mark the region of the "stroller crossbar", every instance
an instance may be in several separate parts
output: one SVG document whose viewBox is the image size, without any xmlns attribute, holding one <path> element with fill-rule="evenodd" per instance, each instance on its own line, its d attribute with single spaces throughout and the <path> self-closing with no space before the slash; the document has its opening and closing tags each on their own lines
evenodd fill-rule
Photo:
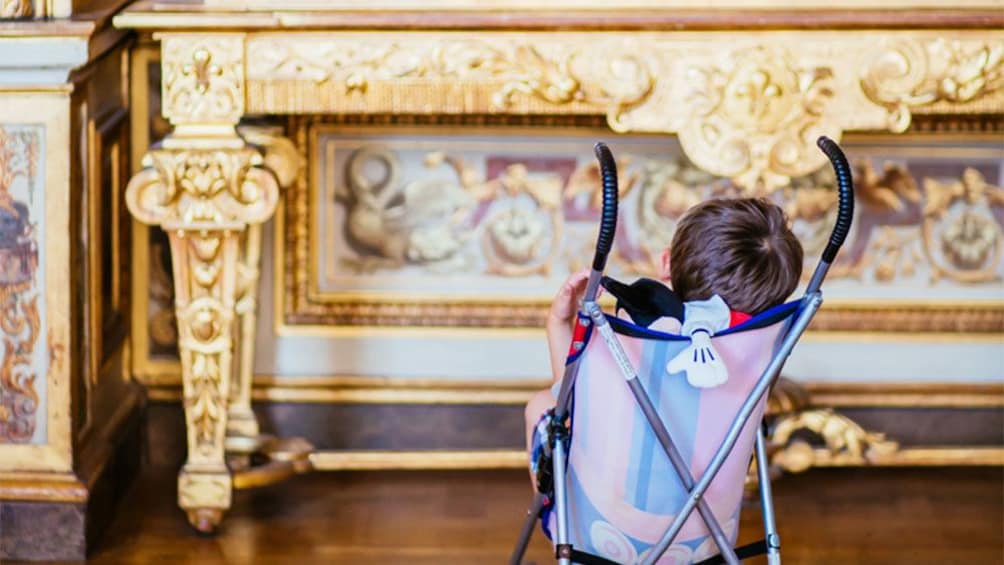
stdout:
<svg viewBox="0 0 1004 565">
<path fill-rule="evenodd" d="M 604 200 L 596 254 L 577 322 L 580 339 L 568 360 L 551 417 L 544 449 L 547 489 L 535 496 L 509 563 L 519 565 L 538 518 L 552 531 L 558 563 L 725 563 L 732 565 L 756 553 L 767 553 L 769 563 L 780 563 L 780 545 L 773 514 L 763 418 L 766 397 L 791 352 L 823 302 L 820 286 L 849 229 L 853 211 L 853 191 L 849 167 L 837 144 L 824 137 L 818 141 L 837 173 L 839 196 L 838 219 L 828 244 L 801 299 L 766 311 L 745 323 L 712 336 L 724 361 L 731 363 L 729 384 L 713 389 L 688 389 L 685 382 L 667 381 L 652 366 L 665 367 L 666 356 L 681 351 L 691 339 L 649 330 L 604 313 L 595 300 L 616 227 L 617 209 L 616 171 L 611 153 L 604 144 L 597 144 Z M 750 456 L 756 459 L 765 534 L 764 541 L 734 549 L 738 526 L 739 498 Z M 594 420 L 599 408 L 614 411 L 606 428 L 593 421 L 580 422 L 570 411 L 572 396 Z M 661 486 L 676 484 L 675 489 L 651 490 L 655 474 L 669 472 L 658 481 Z M 615 432 L 642 439 L 642 444 L 613 440 Z M 611 380 L 617 372 L 627 387 Z M 648 365 L 644 377 L 635 367 Z M 602 470 L 593 470 L 592 463 L 604 466 Z M 629 493 L 624 481 L 636 488 Z M 625 403 L 635 405 L 627 413 Z M 691 518 L 696 509 L 700 521 Z"/>
</svg>

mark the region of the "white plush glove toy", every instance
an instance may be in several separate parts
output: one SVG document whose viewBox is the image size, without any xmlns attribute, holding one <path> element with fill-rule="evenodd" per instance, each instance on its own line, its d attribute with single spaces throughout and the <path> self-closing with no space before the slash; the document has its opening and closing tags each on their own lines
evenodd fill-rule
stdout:
<svg viewBox="0 0 1004 565">
<path fill-rule="evenodd" d="M 716 333 L 729 327 L 731 314 L 728 306 L 720 296 L 716 295 L 707 300 L 690 302 L 684 304 L 685 314 L 680 334 L 691 337 L 691 345 L 683 350 L 667 363 L 666 369 L 669 374 L 685 372 L 689 385 L 700 388 L 709 388 L 721 385 L 728 380 L 728 370 L 711 342 L 711 337 Z"/>
</svg>

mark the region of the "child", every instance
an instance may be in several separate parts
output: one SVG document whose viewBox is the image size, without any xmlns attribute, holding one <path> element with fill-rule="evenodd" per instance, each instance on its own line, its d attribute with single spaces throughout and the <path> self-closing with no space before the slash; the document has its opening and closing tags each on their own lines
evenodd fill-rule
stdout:
<svg viewBox="0 0 1004 565">
<path fill-rule="evenodd" d="M 691 208 L 679 222 L 670 247 L 662 252 L 660 279 L 670 284 L 678 298 L 684 302 L 686 314 L 681 322 L 685 334 L 688 324 L 703 323 L 718 316 L 717 330 L 737 325 L 766 310 L 783 302 L 795 290 L 801 275 L 804 254 L 801 245 L 788 226 L 784 212 L 777 206 L 763 199 L 710 199 Z M 563 285 L 551 305 L 546 328 L 553 380 L 558 383 L 564 373 L 565 359 L 572 336 L 572 324 L 590 272 L 584 271 L 570 276 Z M 528 450 L 531 445 L 533 427 L 545 411 L 554 405 L 556 394 L 555 386 L 535 394 L 526 407 L 525 416 Z M 666 332 L 666 326 L 652 328 Z"/>
</svg>

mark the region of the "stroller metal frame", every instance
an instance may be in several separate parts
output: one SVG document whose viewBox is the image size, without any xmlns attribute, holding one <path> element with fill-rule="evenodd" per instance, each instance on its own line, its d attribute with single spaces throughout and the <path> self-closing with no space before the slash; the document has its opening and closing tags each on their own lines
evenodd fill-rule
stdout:
<svg viewBox="0 0 1004 565">
<path fill-rule="evenodd" d="M 603 195 L 602 217 L 593 264 L 576 323 L 585 326 L 592 324 L 605 342 L 633 395 L 689 496 L 664 534 L 652 548 L 644 563 L 652 565 L 665 553 L 692 513 L 697 510 L 721 554 L 700 563 L 724 562 L 732 565 L 749 556 L 766 552 L 769 564 L 780 564 L 780 541 L 775 524 L 763 421 L 757 428 L 754 451 L 756 460 L 765 533 L 765 541 L 733 549 L 703 496 L 731 452 L 743 428 L 759 403 L 773 385 L 792 350 L 822 303 L 821 284 L 849 231 L 853 215 L 854 197 L 850 168 L 842 151 L 835 142 L 824 136 L 816 143 L 829 159 L 836 173 L 839 195 L 838 216 L 828 244 L 801 299 L 801 304 L 780 345 L 736 414 L 725 436 L 701 477 L 695 481 L 609 323 L 596 301 L 597 293 L 616 229 L 618 197 L 616 164 L 610 151 L 604 143 L 596 143 L 595 154 L 600 163 Z M 575 550 L 569 542 L 568 509 L 566 471 L 569 432 L 565 424 L 569 416 L 570 400 L 580 361 L 578 356 L 566 366 L 544 449 L 545 455 L 550 455 L 556 530 L 553 535 L 559 565 L 570 565 L 574 562 L 609 564 L 609 560 Z M 520 564 L 548 495 L 538 491 L 534 498 L 510 559 L 510 565 Z M 580 342 L 571 344 L 574 351 L 585 345 Z"/>
</svg>

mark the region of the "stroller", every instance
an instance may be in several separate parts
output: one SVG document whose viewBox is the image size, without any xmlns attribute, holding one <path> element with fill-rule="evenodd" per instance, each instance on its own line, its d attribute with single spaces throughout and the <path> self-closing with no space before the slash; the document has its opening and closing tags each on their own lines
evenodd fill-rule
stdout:
<svg viewBox="0 0 1004 565">
<path fill-rule="evenodd" d="M 594 149 L 602 170 L 603 210 L 594 260 L 580 309 L 555 408 L 536 426 L 541 448 L 533 451 L 537 491 L 509 563 L 520 565 L 538 519 L 554 544 L 558 564 L 607 564 L 728 563 L 765 553 L 770 564 L 780 564 L 780 543 L 774 520 L 763 419 L 767 394 L 797 342 L 823 301 L 820 287 L 849 230 L 853 215 L 854 199 L 850 167 L 836 142 L 822 136 L 817 143 L 835 169 L 839 193 L 838 217 L 829 241 L 802 298 L 773 308 L 727 330 L 715 333 L 700 358 L 718 356 L 730 375 L 726 384 L 712 388 L 695 388 L 679 375 L 666 375 L 668 361 L 684 353 L 697 359 L 697 339 L 656 331 L 603 312 L 595 301 L 616 229 L 618 188 L 615 162 L 608 148 L 599 142 Z M 747 469 L 755 454 L 766 539 L 736 549 L 741 500 Z"/>
</svg>

